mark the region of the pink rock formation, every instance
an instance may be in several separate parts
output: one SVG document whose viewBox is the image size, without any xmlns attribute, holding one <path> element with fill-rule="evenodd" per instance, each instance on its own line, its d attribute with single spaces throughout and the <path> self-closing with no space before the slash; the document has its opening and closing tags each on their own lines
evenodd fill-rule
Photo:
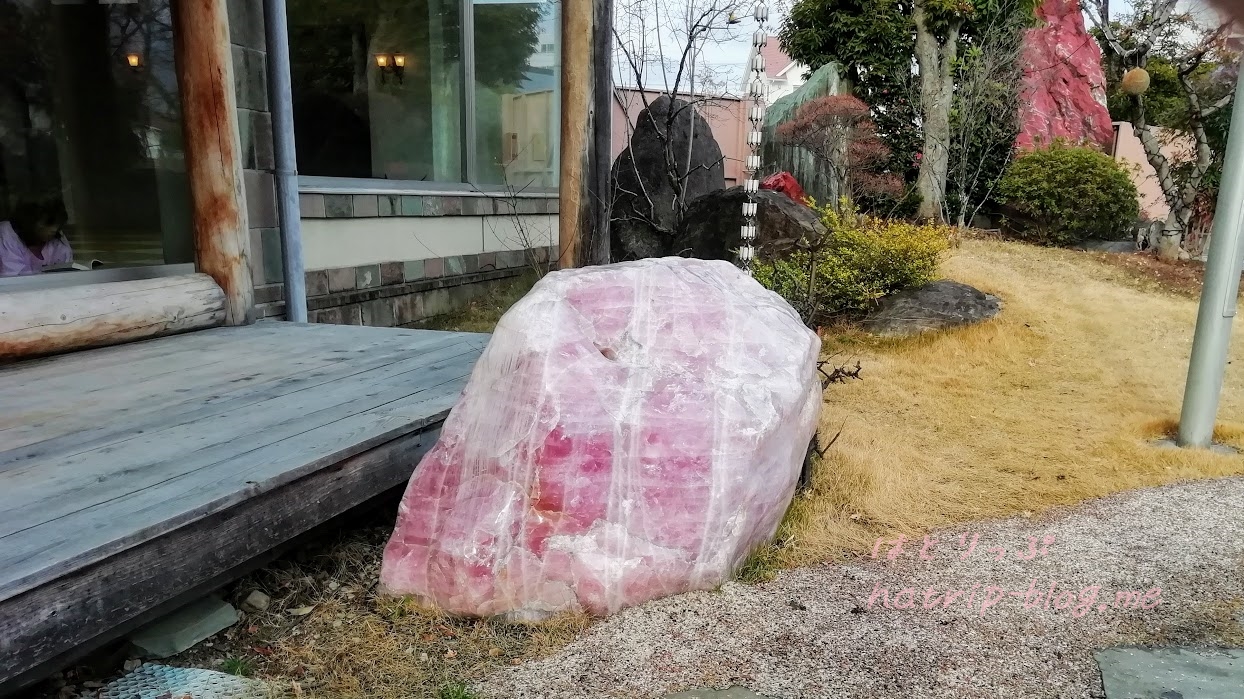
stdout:
<svg viewBox="0 0 1244 699">
<path fill-rule="evenodd" d="M 1100 47 L 1087 31 L 1078 0 L 1044 0 L 1035 13 L 1043 25 L 1028 31 L 1023 44 L 1021 61 L 1024 66 L 1024 76 L 1020 93 L 1021 107 L 1021 130 L 1016 143 L 1021 149 L 1046 145 L 1059 137 L 1075 143 L 1086 142 L 1108 147 L 1113 137 L 1112 121 L 1106 107 L 1106 86 Z"/>
<path fill-rule="evenodd" d="M 772 537 L 791 499 L 819 413 L 821 394 L 816 368 L 820 342 L 785 301 L 726 262 L 665 258 L 550 273 L 502 318 L 434 447 L 416 468 L 399 509 L 396 527 L 383 555 L 381 588 L 460 615 L 536 619 L 565 610 L 582 610 L 601 615 L 660 596 L 716 586 L 730 577 L 754 548 Z"/>
</svg>

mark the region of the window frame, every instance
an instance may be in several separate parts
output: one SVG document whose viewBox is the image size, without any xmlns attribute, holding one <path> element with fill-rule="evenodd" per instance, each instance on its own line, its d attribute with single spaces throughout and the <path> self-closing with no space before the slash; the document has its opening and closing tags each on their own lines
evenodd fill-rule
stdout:
<svg viewBox="0 0 1244 699">
<path fill-rule="evenodd" d="M 197 272 L 196 263 L 179 263 L 172 264 L 120 267 L 105 269 L 58 272 L 6 277 L 0 277 L 0 292 L 11 292 L 30 291 L 114 282 L 131 281 L 192 274 Z"/>
<path fill-rule="evenodd" d="M 382 178 L 358 178 L 318 175 L 314 176 L 298 175 L 298 190 L 300 194 L 373 194 L 447 196 L 479 194 L 490 196 L 519 195 L 537 197 L 558 194 L 560 187 L 560 176 L 558 187 L 536 186 L 517 187 L 505 185 L 477 184 L 479 170 L 477 162 L 475 110 L 475 50 L 474 13 L 476 0 L 461 0 L 460 9 L 461 42 L 463 57 L 461 63 L 462 91 L 461 132 L 463 136 L 462 160 L 465 182 L 438 182 L 422 180 L 402 180 Z M 552 105 L 555 114 L 560 115 L 562 97 L 560 83 L 562 68 L 562 47 L 559 34 L 554 42 L 554 61 L 557 66 L 558 86 L 554 93 Z M 560 163 L 560 130 L 551 135 L 552 144 L 551 163 Z M 560 27 L 561 1 L 542 0 L 555 10 L 555 26 Z"/>
</svg>

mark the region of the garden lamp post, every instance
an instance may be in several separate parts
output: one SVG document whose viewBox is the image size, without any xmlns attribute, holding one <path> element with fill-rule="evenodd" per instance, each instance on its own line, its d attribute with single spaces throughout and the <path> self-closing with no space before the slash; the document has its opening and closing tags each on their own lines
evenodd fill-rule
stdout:
<svg viewBox="0 0 1244 699">
<path fill-rule="evenodd" d="M 1220 186 L 1205 267 L 1205 273 L 1180 420 L 1177 442 L 1180 447 L 1207 447 L 1211 444 L 1227 360 L 1232 322 L 1236 312 L 1244 248 L 1241 244 L 1242 220 L 1244 213 L 1244 111 L 1238 100 L 1244 92 L 1244 71 L 1237 66 L 1236 102 L 1233 106 Z"/>
</svg>

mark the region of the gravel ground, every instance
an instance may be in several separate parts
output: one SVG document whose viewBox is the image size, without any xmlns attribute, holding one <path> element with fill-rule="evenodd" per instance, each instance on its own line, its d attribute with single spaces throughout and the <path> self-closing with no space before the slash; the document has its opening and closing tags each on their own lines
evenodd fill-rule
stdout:
<svg viewBox="0 0 1244 699">
<path fill-rule="evenodd" d="M 849 563 L 786 571 L 770 583 L 754 586 L 731 583 L 716 592 L 689 593 L 627 610 L 603 622 L 555 656 L 494 674 L 477 688 L 484 696 L 513 698 L 654 697 L 688 688 L 739 685 L 771 697 L 915 697 L 1056 697 L 1060 699 L 1104 696 L 1092 650 L 1117 645 L 1217 645 L 1240 638 L 1239 606 L 1244 597 L 1244 477 L 1179 484 L 1117 495 L 1044 517 L 978 523 L 936 533 L 926 561 L 918 556 L 924 540 L 906 544 L 895 561 L 886 559 L 891 546 L 883 545 L 876 561 L 866 555 Z M 1147 591 L 1161 588 L 1135 609 L 1115 600 L 1119 590 Z M 914 601 L 914 609 L 886 609 L 879 594 L 870 608 L 869 599 L 878 586 L 889 589 L 891 605 Z M 1025 561 L 1031 536 L 1039 548 L 1052 536 L 1045 553 Z M 1061 611 L 1056 608 L 1063 589 L 1074 592 L 1074 603 Z M 1035 581 L 1034 604 L 1026 610 L 1024 597 Z M 946 590 L 965 591 L 946 606 Z M 1048 610 L 1046 595 L 1052 582 L 1058 584 Z M 1095 600 L 1084 588 L 1102 586 Z"/>
</svg>

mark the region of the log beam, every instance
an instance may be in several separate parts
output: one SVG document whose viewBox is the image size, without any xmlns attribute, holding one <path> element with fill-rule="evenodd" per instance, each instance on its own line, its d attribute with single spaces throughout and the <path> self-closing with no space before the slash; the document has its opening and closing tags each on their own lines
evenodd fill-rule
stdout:
<svg viewBox="0 0 1244 699">
<path fill-rule="evenodd" d="M 229 35 L 226 0 L 182 0 L 174 4 L 174 40 L 178 81 L 181 97 L 187 172 L 191 190 L 197 270 L 211 276 L 223 291 L 226 299 L 225 322 L 229 325 L 242 325 L 254 321 L 253 282 L 249 262 L 249 239 Z"/>
<path fill-rule="evenodd" d="M 220 325 L 226 318 L 226 298 L 220 287 L 204 273 L 177 276 L 6 293 L 0 295 L 0 360 L 10 360 L 120 343 Z"/>
</svg>

